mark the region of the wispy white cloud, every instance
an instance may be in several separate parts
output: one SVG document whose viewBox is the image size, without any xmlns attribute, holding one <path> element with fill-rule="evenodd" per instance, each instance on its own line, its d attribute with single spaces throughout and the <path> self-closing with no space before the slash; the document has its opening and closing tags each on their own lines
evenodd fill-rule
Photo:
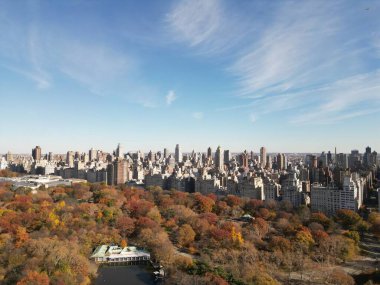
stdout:
<svg viewBox="0 0 380 285">
<path fill-rule="evenodd" d="M 167 105 L 171 105 L 177 98 L 177 97 L 174 91 L 172 90 L 170 90 L 166 96 L 165 99 L 166 99 L 166 103 Z"/>
<path fill-rule="evenodd" d="M 287 92 L 292 89 L 308 87 L 323 80 L 320 76 L 321 69 L 330 74 L 332 70 L 337 71 L 335 67 L 335 58 L 344 52 L 344 47 L 334 44 L 340 39 L 338 33 L 340 26 L 340 18 L 334 15 L 334 7 L 321 2 L 306 1 L 298 4 L 284 2 L 275 13 L 274 21 L 259 33 L 249 49 L 238 58 L 228 70 L 237 76 L 240 95 L 255 98 Z"/>
<path fill-rule="evenodd" d="M 119 97 L 146 107 L 157 106 L 156 97 L 159 98 L 158 93 L 145 90 L 141 92 L 141 88 L 136 86 L 136 82 L 142 82 L 136 73 L 131 76 L 131 70 L 136 71 L 136 58 L 131 56 L 121 47 L 98 38 L 89 36 L 78 39 L 72 31 L 64 29 L 64 25 L 57 25 L 53 20 L 51 25 L 44 25 L 39 12 L 39 3 L 33 1 L 32 5 L 22 7 L 30 17 L 21 20 L 12 16 L 12 10 L 8 8 L 6 4 L 0 2 L 0 57 L 2 66 L 35 82 L 38 89 L 45 89 L 51 87 L 56 79 L 59 86 L 65 76 L 72 81 L 82 86 L 93 94 Z M 140 83 L 146 87 L 147 84 Z"/>
<path fill-rule="evenodd" d="M 221 18 L 219 1 L 217 0 L 204 1 L 200 0 L 186 0 L 178 3 L 170 14 L 168 14 L 167 18 L 175 32 L 177 32 L 183 40 L 187 42 L 192 46 L 196 46 L 210 40 L 211 36 L 216 32 L 222 20 Z"/>
<path fill-rule="evenodd" d="M 193 114 L 192 112 L 192 117 L 195 119 L 199 120 L 203 119 L 204 116 L 202 112 L 194 112 Z"/>
<path fill-rule="evenodd" d="M 95 93 L 102 93 L 109 82 L 111 82 L 117 79 L 125 78 L 129 69 L 131 61 L 127 56 L 112 49 L 103 44 L 89 44 L 65 38 L 67 39 L 58 44 L 56 55 L 58 56 L 53 60 L 58 64 L 58 68 L 65 74 L 74 80 L 84 85 Z"/>
<path fill-rule="evenodd" d="M 1 65 L 8 69 L 25 77 L 29 79 L 34 81 L 37 85 L 37 88 L 40 89 L 46 89 L 50 87 L 51 85 L 49 80 L 48 80 L 43 76 L 42 76 L 37 72 L 20 69 L 17 68 L 17 67 L 5 65 Z"/>
<path fill-rule="evenodd" d="M 275 6 L 271 19 L 261 18 L 268 23 L 260 30 L 256 30 L 245 47 L 235 50 L 235 60 L 225 69 L 235 77 L 237 89 L 237 96 L 244 99 L 246 103 L 219 109 L 221 111 L 244 109 L 253 109 L 256 115 L 260 115 L 287 110 L 297 109 L 296 116 L 290 115 L 289 121 L 295 123 L 336 122 L 372 113 L 376 108 L 365 108 L 366 101 L 372 104 L 379 104 L 378 79 L 378 71 L 379 65 L 371 61 L 371 57 L 376 51 L 380 51 L 380 38 L 375 34 L 360 32 L 366 25 L 358 27 L 356 23 L 367 22 L 373 25 L 380 24 L 376 17 L 368 18 L 367 14 L 362 14 L 360 4 L 353 7 L 345 5 L 341 2 L 323 2 L 309 1 L 299 2 L 285 1 Z M 357 36 L 352 36 L 354 29 Z"/>
<path fill-rule="evenodd" d="M 35 82 L 38 89 L 46 89 L 50 87 L 52 83 L 52 79 L 43 62 L 44 53 L 44 49 L 36 20 L 36 12 L 32 9 L 30 22 L 26 25 L 22 25 L 17 22 L 7 14 L 6 3 L 2 3 L 0 6 L 0 34 L 2 35 L 0 38 L 0 58 L 2 58 L 2 65 L 8 69 L 25 77 L 26 78 Z"/>
<path fill-rule="evenodd" d="M 226 3 L 222 0 L 182 0 L 176 2 L 172 9 L 166 16 L 166 23 L 168 24 L 171 35 L 177 41 L 187 44 L 191 47 L 196 48 L 198 53 L 209 54 L 217 54 L 227 50 L 234 46 L 238 45 L 243 38 L 250 30 L 252 26 L 246 20 L 242 14 L 234 14 L 233 7 L 226 7 Z"/>
<path fill-rule="evenodd" d="M 292 120 L 293 123 L 300 124 L 324 124 L 333 123 L 348 119 L 370 114 L 380 111 L 380 69 L 369 73 L 361 74 L 345 78 L 323 86 L 320 88 L 313 91 L 311 96 L 320 96 L 322 101 L 313 108 L 298 113 Z"/>
</svg>

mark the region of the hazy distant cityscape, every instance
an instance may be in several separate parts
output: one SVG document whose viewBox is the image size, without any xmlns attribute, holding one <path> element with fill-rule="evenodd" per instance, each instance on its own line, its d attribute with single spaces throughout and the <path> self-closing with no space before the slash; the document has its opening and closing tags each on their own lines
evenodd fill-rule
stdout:
<svg viewBox="0 0 380 285">
<path fill-rule="evenodd" d="M 158 186 L 165 190 L 173 189 L 190 193 L 198 192 L 203 194 L 234 195 L 262 200 L 290 201 L 295 208 L 301 205 L 310 205 L 312 211 L 333 215 L 339 209 L 358 211 L 369 198 L 369 190 L 374 188 L 374 179 L 380 176 L 378 153 L 367 146 L 363 152 L 354 149 L 348 154 L 328 151 L 317 154 L 299 154 L 269 153 L 264 146 L 257 152 L 244 150 L 240 153 L 233 153 L 218 146 L 214 152 L 210 146 L 205 152 L 182 153 L 179 143 L 175 147 L 175 151 L 171 152 L 166 148 L 161 151 L 144 153 L 140 151 L 129 152 L 119 143 L 113 152 L 91 149 L 87 152 L 69 151 L 65 154 L 57 154 L 42 152 L 41 146 L 36 146 L 29 155 L 19 155 L 8 152 L 1 159 L 0 169 L 7 169 L 30 176 L 15 179 L 15 187 L 28 186 L 36 189 L 42 185 L 57 185 L 64 182 L 69 184 L 73 181 L 82 181 L 92 183 L 103 183 L 110 185 L 126 184 L 131 186 L 150 187 Z"/>
</svg>

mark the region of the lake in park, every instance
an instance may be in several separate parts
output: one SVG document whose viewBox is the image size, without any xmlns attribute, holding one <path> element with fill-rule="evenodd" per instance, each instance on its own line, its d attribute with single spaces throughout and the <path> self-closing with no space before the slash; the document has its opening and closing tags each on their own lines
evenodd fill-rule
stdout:
<svg viewBox="0 0 380 285">
<path fill-rule="evenodd" d="M 127 266 L 101 266 L 98 270 L 98 276 L 95 282 L 95 285 L 150 285 L 157 284 L 154 277 L 152 273 L 153 271 L 151 267 L 146 265 L 129 265 Z"/>
</svg>

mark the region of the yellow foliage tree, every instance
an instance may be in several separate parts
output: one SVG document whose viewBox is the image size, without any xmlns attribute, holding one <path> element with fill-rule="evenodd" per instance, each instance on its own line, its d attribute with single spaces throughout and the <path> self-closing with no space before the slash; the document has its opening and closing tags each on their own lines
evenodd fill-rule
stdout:
<svg viewBox="0 0 380 285">
<path fill-rule="evenodd" d="M 15 246 L 18 247 L 22 246 L 29 238 L 29 236 L 27 232 L 26 233 L 26 228 L 24 227 L 19 226 L 16 231 L 16 235 L 15 240 L 16 241 Z"/>
<path fill-rule="evenodd" d="M 124 239 L 122 239 L 121 244 L 122 249 L 123 248 L 127 247 L 127 241 Z"/>
</svg>

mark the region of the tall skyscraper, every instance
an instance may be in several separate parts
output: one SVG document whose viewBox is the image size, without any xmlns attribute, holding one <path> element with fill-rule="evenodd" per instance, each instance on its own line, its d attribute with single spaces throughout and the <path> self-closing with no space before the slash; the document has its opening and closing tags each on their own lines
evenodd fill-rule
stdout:
<svg viewBox="0 0 380 285">
<path fill-rule="evenodd" d="M 68 151 L 66 157 L 66 164 L 70 167 L 74 167 L 74 155 L 75 155 L 73 151 Z"/>
<path fill-rule="evenodd" d="M 121 144 L 119 143 L 116 150 L 115 155 L 117 158 L 123 158 L 124 150 Z"/>
<path fill-rule="evenodd" d="M 37 161 L 41 160 L 41 148 L 40 146 L 36 146 L 32 151 L 32 156 L 35 161 Z"/>
<path fill-rule="evenodd" d="M 277 166 L 278 170 L 284 170 L 285 168 L 285 155 L 280 153 L 277 156 Z"/>
<path fill-rule="evenodd" d="M 248 154 L 246 150 L 241 154 L 239 156 L 239 160 L 240 166 L 244 168 L 248 168 Z"/>
<path fill-rule="evenodd" d="M 224 166 L 223 151 L 219 145 L 215 153 L 215 168 L 219 169 L 218 170 L 222 171 L 224 170 Z"/>
<path fill-rule="evenodd" d="M 340 153 L 336 155 L 336 164 L 339 168 L 340 167 L 344 169 L 347 169 L 348 167 L 348 157 L 347 155 L 343 153 Z"/>
<path fill-rule="evenodd" d="M 212 156 L 212 150 L 210 146 L 207 150 L 207 158 L 213 157 Z"/>
<path fill-rule="evenodd" d="M 167 159 L 169 155 L 168 149 L 166 148 L 164 148 L 164 152 L 163 156 L 164 154 L 164 159 Z"/>
<path fill-rule="evenodd" d="M 175 161 L 178 163 L 182 162 L 182 153 L 181 153 L 179 144 L 177 144 L 175 148 Z"/>
<path fill-rule="evenodd" d="M 6 161 L 9 162 L 13 161 L 13 156 L 9 150 L 6 155 Z"/>
<path fill-rule="evenodd" d="M 364 166 L 370 166 L 371 162 L 371 147 L 367 146 L 365 150 L 365 152 L 363 156 L 363 162 Z"/>
<path fill-rule="evenodd" d="M 225 150 L 224 153 L 224 163 L 227 164 L 228 164 L 231 159 L 231 157 L 230 150 Z"/>
<path fill-rule="evenodd" d="M 54 160 L 54 156 L 52 152 L 49 152 L 48 155 L 48 161 L 53 161 Z"/>
<path fill-rule="evenodd" d="M 266 167 L 267 159 L 266 149 L 265 147 L 261 147 L 260 150 L 260 159 L 261 165 L 264 169 Z"/>
<path fill-rule="evenodd" d="M 267 157 L 266 168 L 271 169 L 272 167 L 272 157 L 269 155 L 267 155 Z"/>
<path fill-rule="evenodd" d="M 89 151 L 89 160 L 91 161 L 95 161 L 97 158 L 97 150 L 96 150 L 93 148 L 92 147 Z"/>
<path fill-rule="evenodd" d="M 117 159 L 114 163 L 114 170 L 115 178 L 114 176 L 115 184 L 115 185 L 122 184 L 126 183 L 128 179 L 128 170 L 129 172 L 128 164 L 127 160 L 123 159 Z"/>
</svg>

